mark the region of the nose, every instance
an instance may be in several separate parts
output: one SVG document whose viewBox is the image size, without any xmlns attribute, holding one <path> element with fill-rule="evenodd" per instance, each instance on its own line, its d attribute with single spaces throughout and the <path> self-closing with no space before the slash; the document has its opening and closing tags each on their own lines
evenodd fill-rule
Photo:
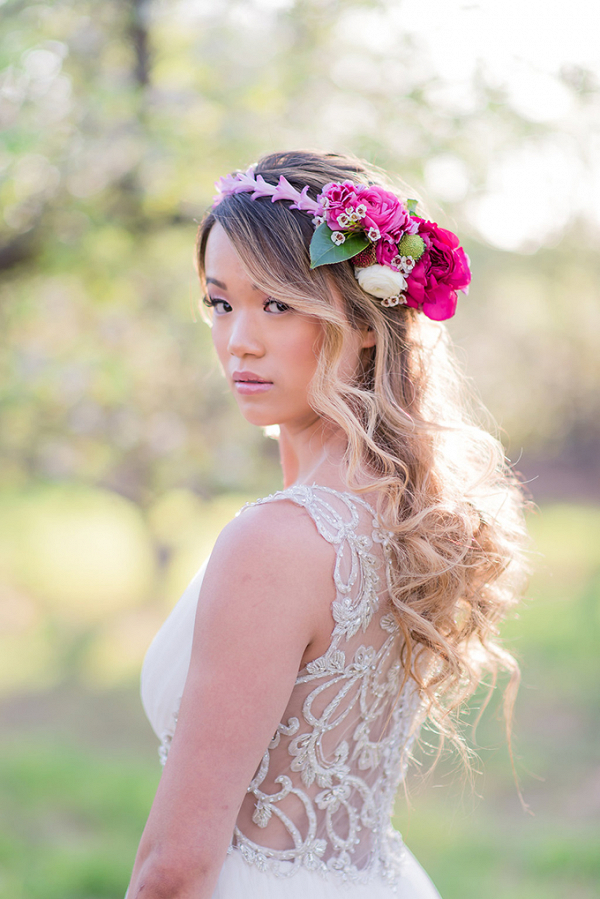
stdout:
<svg viewBox="0 0 600 899">
<path fill-rule="evenodd" d="M 264 353 L 264 347 L 260 338 L 259 327 L 255 317 L 250 310 L 241 310 L 232 317 L 228 343 L 228 350 L 231 355 L 240 358 L 247 355 L 259 357 Z"/>
</svg>

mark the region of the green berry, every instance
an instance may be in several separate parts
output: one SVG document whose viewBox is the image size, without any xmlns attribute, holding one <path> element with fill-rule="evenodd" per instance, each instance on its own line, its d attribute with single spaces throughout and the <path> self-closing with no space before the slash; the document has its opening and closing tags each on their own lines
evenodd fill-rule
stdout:
<svg viewBox="0 0 600 899">
<path fill-rule="evenodd" d="M 398 251 L 400 256 L 410 256 L 416 261 L 422 256 L 425 250 L 425 244 L 423 240 L 419 235 L 405 234 L 398 245 Z"/>
</svg>

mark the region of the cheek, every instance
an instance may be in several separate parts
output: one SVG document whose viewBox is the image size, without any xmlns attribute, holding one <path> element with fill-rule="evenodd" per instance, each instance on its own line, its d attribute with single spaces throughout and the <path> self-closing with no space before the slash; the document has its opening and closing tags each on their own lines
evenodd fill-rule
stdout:
<svg viewBox="0 0 600 899">
<path fill-rule="evenodd" d="M 323 340 L 323 335 L 321 327 L 310 327 L 303 333 L 295 335 L 282 346 L 282 357 L 296 368 L 298 375 L 304 380 L 309 380 L 316 370 L 318 357 Z"/>
<path fill-rule="evenodd" d="M 227 339 L 224 328 L 222 327 L 222 323 L 215 323 L 214 320 L 211 329 L 211 336 L 213 345 L 220 361 L 223 362 L 223 360 L 227 354 Z"/>
</svg>

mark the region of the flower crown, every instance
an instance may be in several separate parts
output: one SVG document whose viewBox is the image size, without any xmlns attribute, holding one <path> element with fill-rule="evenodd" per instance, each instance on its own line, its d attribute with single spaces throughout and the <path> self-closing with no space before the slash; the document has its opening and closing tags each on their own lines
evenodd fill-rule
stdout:
<svg viewBox="0 0 600 899">
<path fill-rule="evenodd" d="M 267 183 L 260 174 L 256 176 L 252 165 L 246 172 L 236 172 L 220 179 L 216 184 L 218 192 L 214 205 L 229 195 L 248 191 L 252 200 L 270 196 L 272 202 L 283 200 L 291 202 L 291 207 L 311 214 L 316 228 L 310 244 L 311 269 L 352 259 L 356 278 L 364 291 L 380 300 L 384 307 L 403 305 L 417 309 L 433 320 L 445 320 L 455 314 L 458 289 L 466 293 L 471 277 L 468 258 L 455 234 L 416 214 L 417 200 L 409 200 L 404 203 L 392 193 L 377 185 L 355 184 L 349 180 L 327 183 L 315 201 L 308 194 L 308 185 L 298 192 L 282 175 L 277 185 Z"/>
</svg>

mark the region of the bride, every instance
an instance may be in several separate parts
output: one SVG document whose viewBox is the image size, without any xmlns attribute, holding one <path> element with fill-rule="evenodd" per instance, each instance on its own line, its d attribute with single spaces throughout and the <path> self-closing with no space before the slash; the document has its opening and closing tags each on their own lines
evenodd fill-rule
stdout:
<svg viewBox="0 0 600 899">
<path fill-rule="evenodd" d="M 254 168 L 221 178 L 218 197 L 199 228 L 198 261 L 217 356 L 242 415 L 258 427 L 278 425 L 284 489 L 247 507 L 221 532 L 207 564 L 200 570 L 148 650 L 142 677 L 142 701 L 160 741 L 164 770 L 135 861 L 127 899 L 392 899 L 432 899 L 440 895 L 390 824 L 394 799 L 424 721 L 461 746 L 452 715 L 472 693 L 485 672 L 509 669 L 508 706 L 516 688 L 518 666 L 498 642 L 496 625 L 517 600 L 522 584 L 522 499 L 497 441 L 477 426 L 466 411 L 444 324 L 470 280 L 469 262 L 455 235 L 427 219 L 415 200 L 400 195 L 382 175 L 351 157 L 297 151 L 264 156 Z"/>
</svg>

